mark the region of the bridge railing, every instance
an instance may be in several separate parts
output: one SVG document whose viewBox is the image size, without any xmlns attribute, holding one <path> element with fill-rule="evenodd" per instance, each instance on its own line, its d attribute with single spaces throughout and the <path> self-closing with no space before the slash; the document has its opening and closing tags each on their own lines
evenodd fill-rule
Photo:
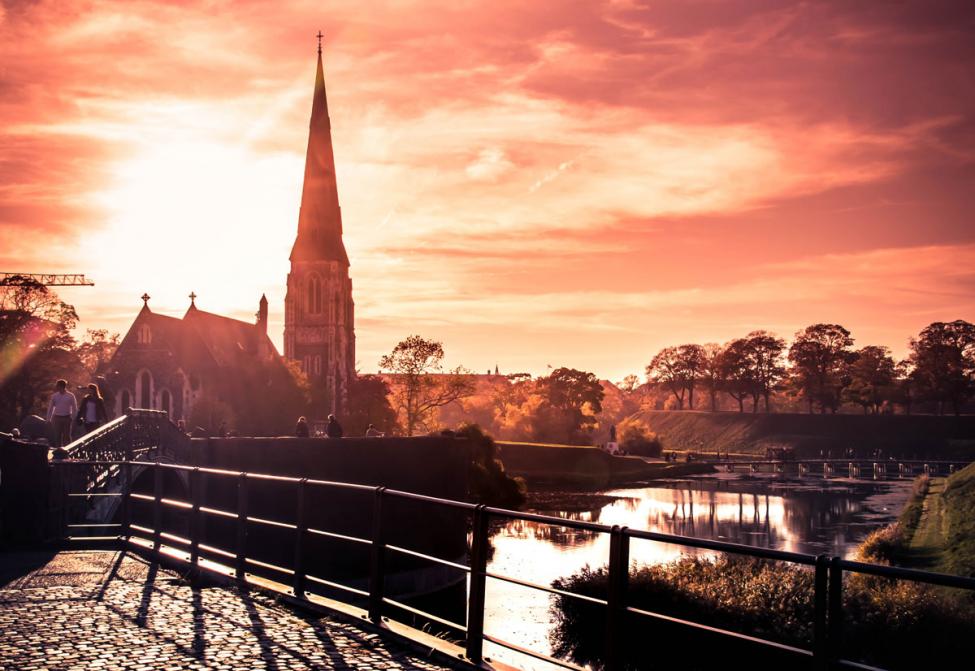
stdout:
<svg viewBox="0 0 975 671">
<path fill-rule="evenodd" d="M 152 494 L 132 492 L 131 486 L 113 495 L 123 497 L 117 540 L 158 556 L 188 564 L 193 571 L 213 572 L 275 591 L 313 605 L 342 606 L 331 597 L 323 598 L 322 589 L 349 595 L 342 602 L 362 608 L 361 615 L 379 626 L 388 626 L 386 615 L 393 609 L 403 610 L 462 633 L 466 660 L 476 665 L 485 660 L 485 641 L 559 667 L 583 671 L 583 666 L 510 642 L 485 631 L 486 584 L 489 579 L 604 607 L 606 616 L 603 668 L 612 671 L 624 669 L 624 624 L 634 618 L 662 622 L 709 636 L 730 639 L 741 645 L 790 659 L 789 668 L 831 669 L 846 668 L 878 670 L 874 667 L 843 657 L 844 575 L 860 574 L 975 592 L 975 579 L 725 542 L 635 529 L 497 508 L 372 486 L 143 461 L 63 461 L 57 468 L 115 467 L 127 471 L 136 468 L 150 469 L 154 476 Z M 811 645 L 801 647 L 631 606 L 627 598 L 631 562 L 630 545 L 632 539 L 773 561 L 806 568 L 814 573 L 812 596 L 813 614 Z M 491 520 L 517 520 L 609 536 L 608 587 L 603 599 L 525 580 L 488 569 Z M 470 575 L 465 623 L 454 622 L 389 597 L 385 589 L 389 553 L 403 554 L 456 569 Z M 465 512 L 471 516 L 468 562 L 463 564 L 388 543 L 389 528 L 384 511 L 395 500 L 415 501 Z M 372 530 L 368 537 L 341 534 L 307 525 L 310 488 L 355 491 L 372 495 Z M 370 548 L 367 590 L 307 572 L 307 540 L 317 536 Z M 292 487 L 296 512 L 291 520 L 267 519 L 249 514 L 251 484 L 268 480 Z M 293 560 L 290 566 L 276 565 L 253 558 L 247 532 L 253 526 L 273 526 L 293 533 Z M 236 506 L 229 510 L 205 506 L 203 477 L 236 479 Z M 221 548 L 204 542 L 203 531 L 205 517 L 219 517 L 236 525 L 235 544 Z M 167 470 L 186 473 L 190 484 L 189 501 L 164 497 L 163 476 Z M 181 511 L 189 516 L 188 537 L 165 531 L 162 522 L 166 509 Z M 132 521 L 131 501 L 140 501 L 151 506 L 151 520 Z M 278 575 L 281 581 L 260 579 L 254 573 L 258 568 Z"/>
<path fill-rule="evenodd" d="M 172 460 L 189 444 L 189 439 L 169 418 L 165 411 L 146 409 L 128 408 L 123 415 L 108 422 L 65 446 L 64 451 L 55 453 L 55 461 L 70 460 L 74 463 L 90 463 L 87 468 L 57 469 L 51 484 L 54 495 L 50 509 L 58 524 L 75 529 L 111 528 L 109 523 L 87 523 L 84 519 L 85 513 L 111 488 L 120 489 L 125 486 L 123 469 L 117 464 L 125 460 L 166 458 Z"/>
</svg>

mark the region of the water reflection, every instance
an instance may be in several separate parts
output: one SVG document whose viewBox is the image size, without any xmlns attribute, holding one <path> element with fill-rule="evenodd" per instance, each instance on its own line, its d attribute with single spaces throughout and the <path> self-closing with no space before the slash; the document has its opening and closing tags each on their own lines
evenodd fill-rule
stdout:
<svg viewBox="0 0 975 671">
<path fill-rule="evenodd" d="M 652 487 L 602 491 L 587 504 L 587 495 L 566 496 L 561 508 L 549 495 L 547 507 L 532 510 L 564 519 L 579 520 L 813 554 L 825 553 L 848 556 L 870 531 L 895 519 L 911 489 L 910 481 L 867 481 L 800 479 L 777 476 L 720 474 L 712 476 L 658 484 Z M 609 550 L 609 535 L 512 519 L 493 538 L 494 552 L 488 569 L 493 572 L 545 585 L 558 577 L 570 575 L 585 566 L 604 566 Z M 489 580 L 487 590 L 486 633 L 547 654 L 550 619 L 548 595 L 498 580 Z M 641 564 L 667 562 L 695 552 L 693 548 L 635 539 L 631 544 L 631 560 Z M 550 668 L 544 664 L 491 645 L 490 655 L 523 668 Z"/>
</svg>

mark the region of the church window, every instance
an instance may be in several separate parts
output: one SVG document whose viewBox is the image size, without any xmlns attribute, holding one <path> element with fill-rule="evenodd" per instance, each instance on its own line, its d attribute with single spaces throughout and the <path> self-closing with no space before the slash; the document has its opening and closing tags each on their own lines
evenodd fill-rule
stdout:
<svg viewBox="0 0 975 671">
<path fill-rule="evenodd" d="M 319 354 L 314 357 L 314 372 L 316 375 L 320 375 L 322 371 L 322 358 Z"/>
<path fill-rule="evenodd" d="M 146 324 L 139 325 L 136 335 L 138 344 L 150 344 L 152 339 L 150 327 Z"/>
<path fill-rule="evenodd" d="M 169 414 L 171 413 L 171 396 L 169 390 L 163 390 L 160 394 L 160 409 Z"/>
<path fill-rule="evenodd" d="M 138 407 L 145 409 L 151 409 L 152 407 L 151 389 L 152 383 L 151 373 L 148 371 L 143 371 L 139 377 L 139 388 Z"/>
<path fill-rule="evenodd" d="M 303 360 L 303 371 L 307 374 L 312 374 L 312 359 L 310 355 L 306 355 Z"/>
<path fill-rule="evenodd" d="M 313 274 L 309 277 L 308 284 L 308 292 L 307 296 L 308 312 L 311 314 L 320 314 L 323 308 L 322 291 L 322 284 L 321 279 L 317 274 Z"/>
</svg>

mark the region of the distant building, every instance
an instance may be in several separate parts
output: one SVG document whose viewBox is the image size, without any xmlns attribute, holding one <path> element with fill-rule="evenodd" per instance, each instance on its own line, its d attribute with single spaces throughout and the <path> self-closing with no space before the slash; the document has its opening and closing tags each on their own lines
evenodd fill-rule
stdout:
<svg viewBox="0 0 975 671">
<path fill-rule="evenodd" d="M 191 294 L 191 304 L 182 319 L 155 313 L 148 307 L 149 296 L 143 295 L 144 305 L 103 371 L 114 400 L 115 415 L 129 407 L 159 409 L 168 412 L 174 421 L 184 419 L 192 426 L 197 424 L 214 431 L 217 418 L 228 420 L 229 427 L 248 434 L 276 433 L 291 428 L 295 408 L 300 407 L 301 397 L 292 377 L 267 334 L 268 302 L 261 296 L 256 323 L 249 323 L 199 310 L 195 304 L 195 295 Z"/>
<path fill-rule="evenodd" d="M 342 218 L 339 203 L 321 53 L 319 49 L 297 236 L 290 255 L 291 270 L 288 276 L 285 306 L 284 356 L 299 364 L 311 382 L 312 412 L 321 416 L 331 413 L 346 414 L 349 385 L 355 374 L 354 308 L 348 258 L 342 238 Z"/>
</svg>

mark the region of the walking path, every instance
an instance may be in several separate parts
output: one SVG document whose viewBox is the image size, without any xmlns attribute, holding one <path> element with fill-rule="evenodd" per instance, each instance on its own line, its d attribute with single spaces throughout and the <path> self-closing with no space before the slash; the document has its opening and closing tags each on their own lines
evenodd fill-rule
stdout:
<svg viewBox="0 0 975 671">
<path fill-rule="evenodd" d="M 289 609 L 261 592 L 196 585 L 129 552 L 78 552 L 42 555 L 38 553 L 0 554 L 0 671 L 91 670 L 95 671 L 213 669 L 230 671 L 316 669 L 440 671 L 451 667 L 435 662 L 411 648 L 376 633 L 367 632 L 340 618 L 329 618 Z"/>
<path fill-rule="evenodd" d="M 944 515 L 942 494 L 945 486 L 945 478 L 931 478 L 923 503 L 922 512 L 916 529 L 911 539 L 910 550 L 918 566 L 931 570 L 937 570 L 937 564 L 944 547 Z"/>
</svg>

